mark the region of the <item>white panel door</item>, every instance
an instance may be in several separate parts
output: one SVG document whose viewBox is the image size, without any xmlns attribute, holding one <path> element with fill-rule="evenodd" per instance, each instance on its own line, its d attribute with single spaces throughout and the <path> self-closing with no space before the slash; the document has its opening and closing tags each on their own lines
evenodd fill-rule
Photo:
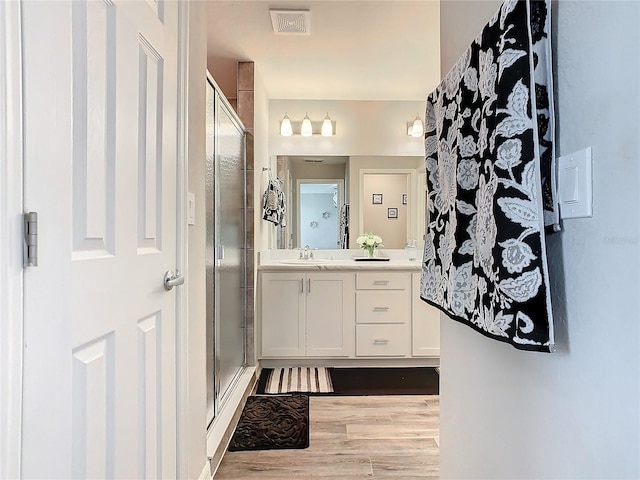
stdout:
<svg viewBox="0 0 640 480">
<path fill-rule="evenodd" d="M 354 355 L 355 345 L 355 275 L 351 273 L 342 273 L 322 272 L 322 273 L 307 273 L 306 316 L 306 356 L 336 357 L 346 357 Z"/>
<path fill-rule="evenodd" d="M 163 273 L 176 268 L 178 231 L 176 178 L 178 2 L 148 1 L 75 0 L 54 2 L 24 2 L 25 209 L 39 212 L 39 265 L 25 271 L 23 474 L 24 478 L 176 478 L 176 290 L 164 291 Z"/>
</svg>

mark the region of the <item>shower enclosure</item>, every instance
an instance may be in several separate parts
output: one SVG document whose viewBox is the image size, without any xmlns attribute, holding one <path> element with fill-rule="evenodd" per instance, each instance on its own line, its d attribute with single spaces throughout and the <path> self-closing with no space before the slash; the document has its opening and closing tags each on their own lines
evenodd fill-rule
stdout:
<svg viewBox="0 0 640 480">
<path fill-rule="evenodd" d="M 207 156 L 206 161 L 206 227 L 207 243 L 206 251 L 207 321 L 207 425 L 209 426 L 224 405 L 235 382 L 245 365 L 245 308 L 243 291 L 246 259 L 244 214 L 245 204 L 245 131 L 237 116 L 211 77 L 207 78 L 206 103 Z"/>
</svg>

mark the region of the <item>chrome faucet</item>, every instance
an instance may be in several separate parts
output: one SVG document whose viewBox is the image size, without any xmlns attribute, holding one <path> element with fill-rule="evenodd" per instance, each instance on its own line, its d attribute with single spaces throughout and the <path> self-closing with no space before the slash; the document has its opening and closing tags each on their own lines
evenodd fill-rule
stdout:
<svg viewBox="0 0 640 480">
<path fill-rule="evenodd" d="M 314 259 L 314 255 L 309 245 L 304 246 L 304 250 L 300 249 L 299 252 L 299 259 L 301 260 L 305 260 Z"/>
</svg>

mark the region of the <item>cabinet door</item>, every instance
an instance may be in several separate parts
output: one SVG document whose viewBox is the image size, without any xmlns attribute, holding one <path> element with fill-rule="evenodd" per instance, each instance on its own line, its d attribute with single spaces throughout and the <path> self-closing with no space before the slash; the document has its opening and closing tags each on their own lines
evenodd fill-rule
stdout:
<svg viewBox="0 0 640 480">
<path fill-rule="evenodd" d="M 308 273 L 306 285 L 306 356 L 347 357 L 354 355 L 355 343 L 355 279 L 353 273 L 339 273 L 324 272 L 320 273 Z"/>
<path fill-rule="evenodd" d="M 439 310 L 420 299 L 420 273 L 412 273 L 412 304 L 413 308 L 412 339 L 412 352 L 413 356 L 440 356 L 440 314 Z"/>
<path fill-rule="evenodd" d="M 262 273 L 261 290 L 262 320 L 261 325 L 262 357 L 299 357 L 305 354 L 305 344 L 304 299 L 306 290 L 304 273 Z"/>
</svg>

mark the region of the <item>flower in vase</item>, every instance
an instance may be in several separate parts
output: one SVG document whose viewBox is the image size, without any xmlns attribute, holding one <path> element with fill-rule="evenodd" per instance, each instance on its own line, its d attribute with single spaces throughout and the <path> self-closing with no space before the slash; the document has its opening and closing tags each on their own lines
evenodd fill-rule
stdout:
<svg viewBox="0 0 640 480">
<path fill-rule="evenodd" d="M 379 247 L 384 246 L 382 242 L 382 238 L 374 233 L 363 233 L 355 240 L 361 248 L 367 251 L 370 257 L 373 257 L 375 249 Z"/>
</svg>

